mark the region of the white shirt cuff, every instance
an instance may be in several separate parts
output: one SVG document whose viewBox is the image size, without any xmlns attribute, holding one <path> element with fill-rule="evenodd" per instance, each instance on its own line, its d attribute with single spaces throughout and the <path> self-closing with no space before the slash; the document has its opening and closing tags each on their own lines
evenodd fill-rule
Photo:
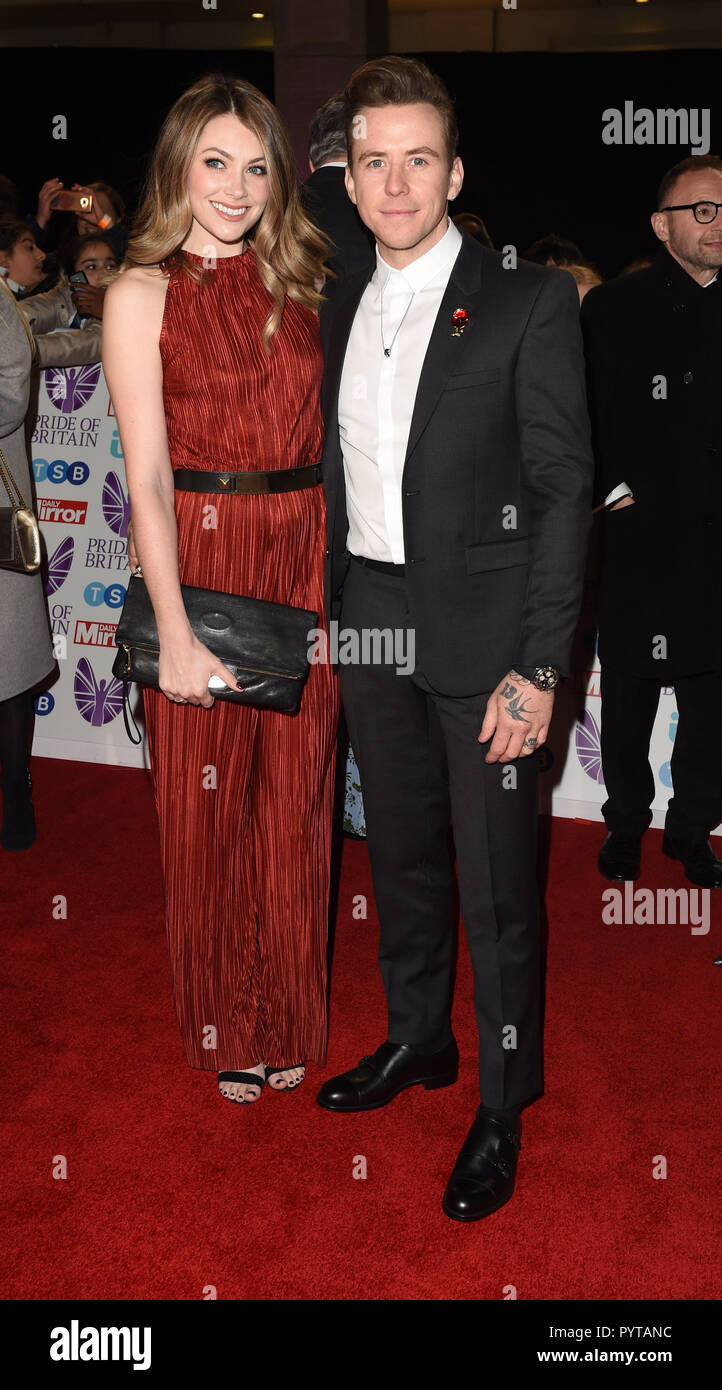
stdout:
<svg viewBox="0 0 722 1390">
<path fill-rule="evenodd" d="M 615 487 L 604 499 L 604 506 L 607 507 L 625 496 L 633 496 L 632 491 L 626 483 L 622 482 Z"/>
</svg>

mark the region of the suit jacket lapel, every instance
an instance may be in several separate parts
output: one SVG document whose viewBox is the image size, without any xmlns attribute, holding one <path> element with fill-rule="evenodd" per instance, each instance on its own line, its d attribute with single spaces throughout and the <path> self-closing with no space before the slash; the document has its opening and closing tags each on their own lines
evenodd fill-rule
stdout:
<svg viewBox="0 0 722 1390">
<path fill-rule="evenodd" d="M 375 263 L 369 269 L 353 277 L 348 286 L 346 293 L 334 309 L 330 325 L 325 370 L 324 397 L 326 428 L 326 437 L 340 448 L 338 420 L 338 406 L 340 386 L 348 340 L 361 297 L 375 270 Z"/>
<path fill-rule="evenodd" d="M 445 387 L 447 379 L 457 367 L 464 352 L 464 342 L 474 330 L 476 313 L 465 302 L 464 297 L 478 292 L 481 286 L 483 258 L 479 253 L 481 249 L 467 233 L 462 233 L 463 240 L 440 305 L 420 374 L 409 433 L 405 464 L 413 451 Z M 459 336 L 455 336 L 452 316 L 456 308 L 465 308 L 469 316 L 463 331 Z"/>
</svg>

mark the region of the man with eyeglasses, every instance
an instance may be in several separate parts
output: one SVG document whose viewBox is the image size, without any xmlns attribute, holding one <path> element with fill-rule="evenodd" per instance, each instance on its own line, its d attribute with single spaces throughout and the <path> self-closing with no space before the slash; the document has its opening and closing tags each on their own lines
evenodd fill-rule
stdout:
<svg viewBox="0 0 722 1390">
<path fill-rule="evenodd" d="M 606 878 L 619 881 L 639 878 L 642 835 L 651 822 L 655 780 L 649 761 L 649 745 L 662 687 L 674 686 L 679 719 L 671 759 L 672 793 L 665 819 L 664 854 L 683 863 L 687 879 L 706 888 L 722 888 L 722 862 L 713 852 L 708 835 L 722 820 L 722 742 L 718 735 L 722 706 L 722 274 L 722 158 L 710 155 L 690 157 L 675 166 L 663 177 L 651 226 L 662 245 L 653 266 L 591 290 L 582 307 L 597 468 L 596 509 L 603 509 L 599 585 L 599 653 L 601 665 L 602 766 L 608 799 L 602 808 L 608 832 L 599 855 L 599 869 Z"/>
</svg>

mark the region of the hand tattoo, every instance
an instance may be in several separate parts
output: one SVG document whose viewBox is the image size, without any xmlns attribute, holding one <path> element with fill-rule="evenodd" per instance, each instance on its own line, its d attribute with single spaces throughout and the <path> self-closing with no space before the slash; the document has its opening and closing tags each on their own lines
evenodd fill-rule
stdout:
<svg viewBox="0 0 722 1390">
<path fill-rule="evenodd" d="M 532 714 L 536 712 L 535 707 L 528 707 L 524 702 L 525 697 L 521 693 L 511 700 L 506 707 L 508 713 L 512 719 L 522 722 L 532 722 L 526 718 L 526 714 Z"/>
</svg>

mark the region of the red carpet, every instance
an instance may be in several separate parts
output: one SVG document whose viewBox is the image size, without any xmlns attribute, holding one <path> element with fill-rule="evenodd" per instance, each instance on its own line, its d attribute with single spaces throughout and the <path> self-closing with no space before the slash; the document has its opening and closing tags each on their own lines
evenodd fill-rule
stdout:
<svg viewBox="0 0 722 1390">
<path fill-rule="evenodd" d="M 182 1053 L 170 995 L 154 813 L 148 777 L 140 771 L 38 759 L 33 764 L 40 839 L 26 854 L 0 853 L 4 918 L 5 1115 L 13 1152 L 3 1165 L 11 1258 L 4 1260 L 3 1297 L 38 1299 L 139 1298 L 201 1300 L 213 1285 L 219 1299 L 502 1300 L 514 1285 L 518 1299 L 713 1299 L 719 1294 L 719 1253 L 713 1218 L 720 1187 L 714 1131 L 719 1083 L 715 1073 L 721 902 L 712 895 L 711 932 L 693 936 L 685 925 L 604 926 L 595 858 L 602 826 L 552 821 L 547 904 L 549 919 L 546 1031 L 546 1097 L 527 1110 L 516 1194 L 507 1208 L 471 1227 L 450 1222 L 441 1211 L 442 1189 L 477 1102 L 470 972 L 462 944 L 454 1016 L 463 1063 L 458 1085 L 439 1092 L 407 1091 L 387 1109 L 360 1116 L 333 1116 L 314 1104 L 321 1079 L 350 1065 L 385 1037 L 383 995 L 375 963 L 377 931 L 364 843 L 345 843 L 333 982 L 328 1068 L 310 1067 L 304 1087 L 291 1096 L 265 1091 L 258 1105 L 242 1109 L 216 1097 L 214 1076 L 189 1069 Z M 643 886 L 685 886 L 681 867 L 661 858 L 661 832 L 649 832 L 644 849 Z M 352 919 L 352 897 L 369 894 L 369 920 Z M 55 896 L 67 897 L 67 920 L 52 916 Z M 352 1176 L 359 1155 L 366 1158 L 366 1180 Z M 66 1179 L 52 1177 L 60 1155 L 68 1162 Z M 660 1154 L 666 1159 L 667 1177 L 654 1179 Z"/>
</svg>

